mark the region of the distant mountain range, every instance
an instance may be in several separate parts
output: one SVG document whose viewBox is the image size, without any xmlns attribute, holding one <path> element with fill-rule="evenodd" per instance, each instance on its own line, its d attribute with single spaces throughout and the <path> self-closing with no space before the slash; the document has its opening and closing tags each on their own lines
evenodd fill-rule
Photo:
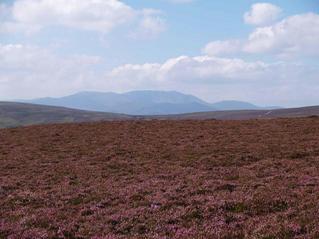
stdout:
<svg viewBox="0 0 319 239">
<path fill-rule="evenodd" d="M 269 109 L 278 108 L 276 107 L 260 107 L 247 102 L 237 101 L 223 101 L 211 104 L 191 95 L 184 94 L 174 91 L 134 91 L 121 94 L 110 92 L 82 92 L 59 98 L 43 98 L 31 100 L 22 100 L 21 102 L 53 106 L 57 106 L 92 111 L 106 112 L 119 113 L 133 115 L 158 115 L 179 114 L 199 112 L 235 110 L 248 110 Z"/>
</svg>

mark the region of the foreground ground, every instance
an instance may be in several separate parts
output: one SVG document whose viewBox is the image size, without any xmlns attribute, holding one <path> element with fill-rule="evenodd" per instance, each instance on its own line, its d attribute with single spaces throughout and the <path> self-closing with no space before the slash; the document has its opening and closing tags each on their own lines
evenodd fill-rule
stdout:
<svg viewBox="0 0 319 239">
<path fill-rule="evenodd" d="M 310 118 L 239 121 L 142 121 L 52 125 L 0 130 L 0 238 L 226 238 L 319 238 L 319 119 L 315 117 Z"/>
</svg>

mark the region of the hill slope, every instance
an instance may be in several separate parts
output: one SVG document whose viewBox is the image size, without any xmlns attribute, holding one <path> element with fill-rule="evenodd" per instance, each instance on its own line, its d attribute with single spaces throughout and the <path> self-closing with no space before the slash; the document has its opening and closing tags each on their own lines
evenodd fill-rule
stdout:
<svg viewBox="0 0 319 239">
<path fill-rule="evenodd" d="M 86 111 L 61 107 L 48 106 L 22 103 L 0 102 L 0 128 L 23 126 L 29 125 L 57 123 L 78 122 L 89 122 L 115 120 L 144 120 L 157 119 L 161 120 L 166 119 L 174 120 L 189 119 L 195 119 L 200 120 L 209 119 L 232 120 L 255 119 L 263 119 L 295 117 L 319 116 L 319 106 L 306 107 L 289 109 L 265 110 L 248 110 L 226 111 L 222 111 L 202 112 L 186 114 L 181 114 L 159 115 L 161 112 L 157 111 L 157 115 L 135 116 L 121 114 Z M 173 107 L 172 112 L 176 110 Z M 165 106 L 167 111 L 168 106 Z"/>
<path fill-rule="evenodd" d="M 264 119 L 285 118 L 304 117 L 315 116 L 319 116 L 319 106 L 308 106 L 310 107 L 290 108 L 285 109 L 263 110 L 245 110 L 225 111 L 203 112 L 194 113 L 186 114 L 173 115 L 161 116 L 156 116 L 156 118 L 167 119 L 197 119 L 201 120 L 206 119 L 234 120 L 258 119 Z"/>
<path fill-rule="evenodd" d="M 91 112 L 66 108 L 40 105 L 20 103 L 6 102 L 0 102 L 0 128 L 21 126 L 39 124 L 55 123 L 78 122 L 98 121 L 107 120 L 112 120 L 129 119 L 130 117 L 125 115 L 110 113 Z"/>
</svg>

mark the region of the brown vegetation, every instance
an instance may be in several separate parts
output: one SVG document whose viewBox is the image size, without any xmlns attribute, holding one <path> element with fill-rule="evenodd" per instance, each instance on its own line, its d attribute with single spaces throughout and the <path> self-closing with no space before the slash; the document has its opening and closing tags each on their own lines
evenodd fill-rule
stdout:
<svg viewBox="0 0 319 239">
<path fill-rule="evenodd" d="M 36 126 L 21 128 L 0 130 L 0 238 L 197 238 L 319 238 L 319 120 L 316 116 L 309 118 L 238 121 L 133 121 Z"/>
</svg>

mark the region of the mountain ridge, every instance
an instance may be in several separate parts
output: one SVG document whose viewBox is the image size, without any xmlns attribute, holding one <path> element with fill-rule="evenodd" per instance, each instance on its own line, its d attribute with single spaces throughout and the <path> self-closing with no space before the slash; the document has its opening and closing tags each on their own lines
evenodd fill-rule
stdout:
<svg viewBox="0 0 319 239">
<path fill-rule="evenodd" d="M 155 115 L 160 114 L 164 115 L 169 114 L 178 114 L 199 112 L 231 110 L 239 110 L 266 109 L 244 101 L 227 100 L 214 103 L 209 103 L 195 96 L 174 91 L 164 91 L 142 90 L 140 91 L 132 91 L 124 93 L 85 91 L 62 97 L 56 98 L 49 97 L 30 100 L 19 100 L 21 102 L 54 106 L 66 107 L 76 109 L 103 112 L 109 112 L 133 115 Z"/>
</svg>

